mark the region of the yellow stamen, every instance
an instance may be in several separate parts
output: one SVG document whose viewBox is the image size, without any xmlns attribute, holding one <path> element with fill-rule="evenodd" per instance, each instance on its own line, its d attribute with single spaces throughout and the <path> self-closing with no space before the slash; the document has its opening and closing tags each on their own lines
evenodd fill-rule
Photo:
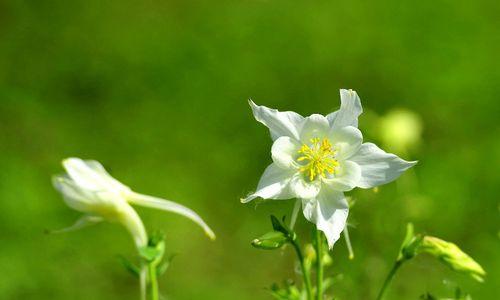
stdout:
<svg viewBox="0 0 500 300">
<path fill-rule="evenodd" d="M 301 167 L 299 171 L 308 174 L 310 181 L 313 181 L 317 176 L 326 177 L 326 173 L 333 174 L 335 170 L 338 165 L 338 162 L 335 158 L 335 151 L 332 146 L 329 140 L 325 138 L 322 141 L 318 138 L 313 138 L 311 141 L 311 145 L 303 144 L 298 153 L 303 154 L 296 160 L 299 162 L 306 162 L 306 164 Z"/>
</svg>

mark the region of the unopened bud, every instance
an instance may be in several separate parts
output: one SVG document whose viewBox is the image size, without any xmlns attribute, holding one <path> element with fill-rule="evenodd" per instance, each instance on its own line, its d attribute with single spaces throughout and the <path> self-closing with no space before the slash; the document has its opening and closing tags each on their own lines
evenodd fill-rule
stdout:
<svg viewBox="0 0 500 300">
<path fill-rule="evenodd" d="M 252 245 L 257 248 L 268 250 L 278 249 L 279 248 L 289 241 L 288 237 L 283 233 L 278 231 L 271 231 L 252 241 Z"/>
<path fill-rule="evenodd" d="M 456 245 L 452 243 L 434 237 L 426 236 L 423 240 L 419 250 L 422 252 L 430 254 L 434 256 L 451 268 L 456 271 L 468 274 L 479 282 L 483 282 L 486 273 L 482 267 Z"/>
</svg>

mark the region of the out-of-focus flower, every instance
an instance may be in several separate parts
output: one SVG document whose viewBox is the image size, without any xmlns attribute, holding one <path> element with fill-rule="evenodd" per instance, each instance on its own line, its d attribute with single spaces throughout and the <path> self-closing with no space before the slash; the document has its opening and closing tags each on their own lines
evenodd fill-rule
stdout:
<svg viewBox="0 0 500 300">
<path fill-rule="evenodd" d="M 404 153 L 419 145 L 421 141 L 422 128 L 423 128 L 421 119 L 418 114 L 406 109 L 393 109 L 384 116 L 380 118 L 380 137 L 385 147 L 398 153 Z"/>
<path fill-rule="evenodd" d="M 282 199 L 297 198 L 302 200 L 303 213 L 306 219 L 316 224 L 317 229 L 324 232 L 330 249 L 338 239 L 345 226 L 349 208 L 344 193 L 356 187 L 370 188 L 390 182 L 416 163 L 405 161 L 394 155 L 385 152 L 372 143 L 363 143 L 363 137 L 358 128 L 358 117 L 362 112 L 361 102 L 356 92 L 351 90 L 341 90 L 341 109 L 326 116 L 315 114 L 308 117 L 304 117 L 294 112 L 282 112 L 262 106 L 249 101 L 255 118 L 269 128 L 274 142 L 271 151 L 273 162 L 264 172 L 255 192 L 241 201 L 245 203 L 259 197 L 266 199 Z"/>
<path fill-rule="evenodd" d="M 84 214 L 73 226 L 64 230 L 72 230 L 103 221 L 122 224 L 131 234 L 138 249 L 147 246 L 148 238 L 144 226 L 139 216 L 130 204 L 143 206 L 176 213 L 185 216 L 200 225 L 211 239 L 215 238 L 214 233 L 202 219 L 192 210 L 174 202 L 133 192 L 131 189 L 110 176 L 99 162 L 91 160 L 83 160 L 76 158 L 70 158 L 63 161 L 63 165 L 66 171 L 65 175 L 57 175 L 53 177 L 53 183 L 56 189 L 62 194 L 65 201 L 68 206 Z"/>
<path fill-rule="evenodd" d="M 473 259 L 461 250 L 458 246 L 453 243 L 445 241 L 435 237 L 425 236 L 419 248 L 419 252 L 431 254 L 455 271 L 461 272 L 469 275 L 478 281 L 483 283 L 486 273 L 482 267 Z"/>
</svg>

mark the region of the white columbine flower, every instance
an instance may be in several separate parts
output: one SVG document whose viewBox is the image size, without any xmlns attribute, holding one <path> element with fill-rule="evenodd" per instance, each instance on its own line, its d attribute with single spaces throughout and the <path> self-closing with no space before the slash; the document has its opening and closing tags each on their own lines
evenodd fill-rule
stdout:
<svg viewBox="0 0 500 300">
<path fill-rule="evenodd" d="M 273 163 L 267 167 L 259 182 L 257 190 L 241 202 L 246 203 L 258 197 L 266 199 L 285 199 L 296 198 L 301 199 L 303 212 L 306 219 L 316 224 L 317 229 L 324 232 L 330 249 L 338 239 L 346 224 L 348 213 L 348 204 L 343 193 L 356 187 L 371 188 L 393 181 L 404 171 L 417 163 L 403 160 L 396 156 L 385 152 L 372 143 L 363 143 L 362 134 L 358 128 L 358 116 L 363 112 L 359 97 L 355 91 L 340 89 L 341 103 L 340 109 L 326 116 L 314 114 L 306 118 L 292 111 L 284 112 L 257 105 L 249 100 L 255 119 L 269 128 L 273 142 L 271 152 Z"/>
<path fill-rule="evenodd" d="M 185 216 L 200 225 L 211 239 L 215 238 L 214 233 L 202 219 L 192 210 L 174 202 L 133 192 L 132 190 L 109 175 L 99 162 L 91 160 L 83 160 L 76 158 L 70 158 L 63 161 L 63 165 L 66 170 L 67 174 L 54 176 L 53 183 L 56 189 L 62 194 L 67 205 L 72 208 L 84 214 L 73 226 L 64 230 L 73 230 L 103 221 L 107 221 L 122 224 L 131 234 L 138 248 L 147 246 L 148 238 L 143 223 L 131 204 L 172 212 Z"/>
</svg>

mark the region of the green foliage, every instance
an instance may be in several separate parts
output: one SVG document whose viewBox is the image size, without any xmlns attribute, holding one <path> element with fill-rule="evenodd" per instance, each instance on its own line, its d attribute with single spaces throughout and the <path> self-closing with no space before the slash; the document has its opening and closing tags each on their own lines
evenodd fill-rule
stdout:
<svg viewBox="0 0 500 300">
<path fill-rule="evenodd" d="M 283 283 L 282 287 L 276 284 L 273 284 L 270 289 L 271 294 L 275 299 L 280 300 L 304 300 L 306 299 L 306 295 L 305 290 L 301 290 L 297 287 L 293 281 L 289 280 L 288 280 Z"/>
<path fill-rule="evenodd" d="M 455 294 L 453 298 L 440 298 L 436 297 L 429 293 L 427 293 L 423 295 L 421 295 L 420 299 L 423 300 L 472 300 L 472 298 L 469 294 L 465 293 L 463 293 L 461 289 L 457 287 L 455 291 Z"/>
</svg>

